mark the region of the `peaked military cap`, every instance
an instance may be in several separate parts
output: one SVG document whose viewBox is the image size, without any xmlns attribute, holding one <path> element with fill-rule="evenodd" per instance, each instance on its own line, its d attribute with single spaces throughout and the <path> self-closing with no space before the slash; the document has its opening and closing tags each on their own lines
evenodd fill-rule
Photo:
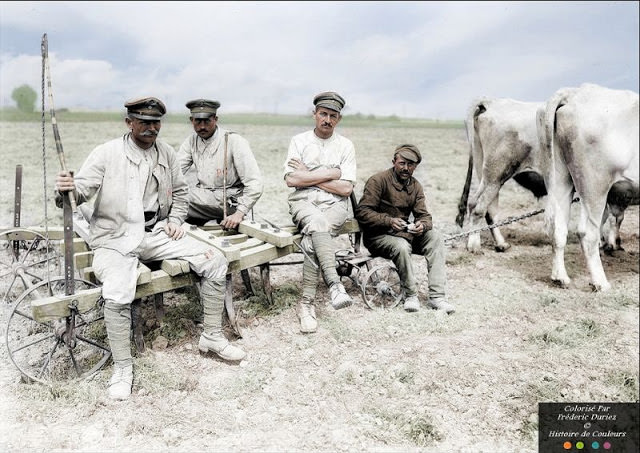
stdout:
<svg viewBox="0 0 640 453">
<path fill-rule="evenodd" d="M 192 118 L 208 118 L 213 115 L 216 115 L 217 111 L 221 104 L 217 101 L 204 99 L 196 99 L 186 103 L 186 107 L 190 110 Z"/>
<path fill-rule="evenodd" d="M 343 97 L 335 92 L 329 91 L 317 94 L 314 98 L 313 102 L 316 107 L 324 107 L 335 111 L 340 112 L 344 107 L 346 103 Z"/>
<path fill-rule="evenodd" d="M 419 164 L 422 160 L 421 153 L 415 145 L 407 144 L 403 144 L 398 146 L 397 146 L 394 152 L 394 156 L 399 155 L 406 160 Z"/>
<path fill-rule="evenodd" d="M 138 98 L 127 101 L 124 105 L 129 116 L 143 120 L 149 120 L 158 121 L 166 112 L 166 108 L 163 102 L 154 97 L 145 97 L 141 98 Z"/>
</svg>

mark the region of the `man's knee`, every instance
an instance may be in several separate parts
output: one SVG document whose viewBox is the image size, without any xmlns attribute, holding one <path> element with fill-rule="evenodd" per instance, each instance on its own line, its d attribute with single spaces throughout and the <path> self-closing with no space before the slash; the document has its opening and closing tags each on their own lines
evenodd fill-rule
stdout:
<svg viewBox="0 0 640 453">
<path fill-rule="evenodd" d="M 228 268 L 228 264 L 226 259 L 222 253 L 216 249 L 212 248 L 205 251 L 201 260 L 192 261 L 192 267 L 195 272 L 206 279 L 221 279 L 226 275 Z"/>
<path fill-rule="evenodd" d="M 403 240 L 400 240 L 395 243 L 393 247 L 394 249 L 394 255 L 397 256 L 402 257 L 406 257 L 404 258 L 411 256 L 412 252 L 412 248 L 411 244 L 407 241 Z"/>
</svg>

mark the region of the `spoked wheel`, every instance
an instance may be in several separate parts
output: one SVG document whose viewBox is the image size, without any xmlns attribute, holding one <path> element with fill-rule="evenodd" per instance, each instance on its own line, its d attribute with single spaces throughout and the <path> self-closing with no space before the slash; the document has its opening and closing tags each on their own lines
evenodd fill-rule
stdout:
<svg viewBox="0 0 640 453">
<path fill-rule="evenodd" d="M 46 280 L 48 275 L 60 275 L 61 255 L 57 249 L 46 237 L 39 233 L 28 229 L 15 228 L 0 233 L 0 240 L 7 241 L 4 245 L 6 258 L 0 259 L 0 297 L 2 303 L 13 303 L 22 293 L 41 281 Z"/>
<path fill-rule="evenodd" d="M 403 299 L 404 293 L 399 275 L 395 267 L 389 264 L 385 264 L 375 267 L 368 271 L 362 282 L 361 288 L 364 300 L 367 306 L 372 309 L 386 309 L 395 307 Z"/>
<path fill-rule="evenodd" d="M 35 381 L 47 384 L 57 382 L 90 378 L 101 369 L 111 357 L 103 315 L 103 300 L 101 297 L 94 307 L 81 313 L 72 306 L 69 316 L 52 321 L 40 322 L 35 319 L 32 308 L 32 301 L 44 297 L 64 295 L 65 281 L 64 277 L 56 277 L 48 281 L 42 281 L 26 291 L 16 300 L 7 323 L 6 332 L 6 343 L 11 360 L 27 381 Z M 93 283 L 80 279 L 74 279 L 76 291 L 97 287 Z"/>
</svg>

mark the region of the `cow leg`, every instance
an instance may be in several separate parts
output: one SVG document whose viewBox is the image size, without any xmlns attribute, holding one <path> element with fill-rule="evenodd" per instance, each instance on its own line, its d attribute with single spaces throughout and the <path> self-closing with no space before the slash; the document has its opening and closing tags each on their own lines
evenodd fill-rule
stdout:
<svg viewBox="0 0 640 453">
<path fill-rule="evenodd" d="M 479 186 L 477 191 L 469 204 L 470 215 L 469 213 L 469 230 L 478 229 L 488 211 L 488 207 L 493 203 L 496 198 L 499 188 L 499 186 L 493 185 L 485 185 L 485 181 L 482 181 Z M 481 250 L 481 240 L 480 233 L 473 233 L 469 235 L 467 246 L 467 250 L 473 253 L 479 253 Z"/>
<path fill-rule="evenodd" d="M 606 196 L 606 191 L 589 192 L 586 197 L 582 196 L 581 207 L 581 213 L 578 228 L 578 234 L 581 246 L 591 278 L 591 285 L 594 291 L 607 291 L 611 286 L 606 277 L 600 257 L 600 249 L 599 245 L 601 220 L 604 212 Z"/>
<path fill-rule="evenodd" d="M 640 203 L 640 186 L 627 180 L 623 180 L 615 183 L 611 187 L 607 196 L 607 203 L 603 217 L 603 243 L 605 253 L 611 254 L 615 250 L 624 250 L 621 245 L 620 230 L 626 208 L 630 205 L 636 205 Z"/>
<path fill-rule="evenodd" d="M 546 221 L 552 241 L 552 254 L 553 252 L 551 278 L 553 282 L 561 287 L 566 288 L 570 285 L 570 280 L 565 267 L 564 252 L 567 241 L 568 228 L 573 191 L 573 187 L 570 180 L 566 177 L 556 177 L 557 186 L 551 191 L 547 200 L 546 215 Z"/>
<path fill-rule="evenodd" d="M 504 252 L 510 248 L 511 246 L 505 239 L 499 229 L 497 227 L 490 230 L 491 233 L 495 242 L 495 248 L 496 252 Z M 498 213 L 499 205 L 499 193 L 497 193 L 493 201 L 489 204 L 485 218 L 488 225 L 494 224 Z"/>
<path fill-rule="evenodd" d="M 604 252 L 609 255 L 612 255 L 615 250 L 624 250 L 621 245 L 620 230 L 621 224 L 624 219 L 624 210 L 617 206 L 610 206 L 606 205 L 602 219 L 601 230 L 601 238 Z"/>
</svg>

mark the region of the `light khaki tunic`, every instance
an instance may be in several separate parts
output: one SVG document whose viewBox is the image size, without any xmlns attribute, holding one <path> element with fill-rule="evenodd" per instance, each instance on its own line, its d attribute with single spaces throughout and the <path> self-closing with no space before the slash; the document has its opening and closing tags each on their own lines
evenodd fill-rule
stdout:
<svg viewBox="0 0 640 453">
<path fill-rule="evenodd" d="M 225 133 L 229 133 L 227 147 L 227 160 L 226 193 L 237 205 L 233 211 L 237 210 L 246 214 L 251 210 L 262 194 L 263 190 L 263 180 L 261 172 L 248 141 L 241 136 L 218 126 L 213 136 L 205 141 L 194 132 L 182 143 L 178 153 L 182 170 L 184 174 L 194 165 L 197 181 L 191 191 L 193 196 L 189 202 L 201 202 L 206 200 L 210 203 L 219 203 L 222 199 L 222 189 L 224 185 L 224 167 Z M 222 206 L 210 206 L 220 211 Z M 206 192 L 213 192 L 208 197 Z"/>
<path fill-rule="evenodd" d="M 143 157 L 129 143 L 129 134 L 98 146 L 92 151 L 74 178 L 79 204 L 95 197 L 93 214 L 89 220 L 90 226 L 90 248 L 106 247 L 124 254 L 131 252 L 141 243 L 145 232 L 144 205 L 145 200 L 142 188 L 146 186 L 148 174 L 141 170 L 144 166 Z M 164 220 L 180 225 L 184 222 L 187 213 L 188 187 L 180 168 L 175 151 L 171 146 L 160 140 L 156 140 L 157 162 L 151 173 L 157 182 L 157 218 L 159 222 Z"/>
<path fill-rule="evenodd" d="M 187 214 L 188 187 L 180 168 L 176 153 L 170 145 L 156 139 L 153 150 L 141 150 L 129 139 L 128 135 L 108 142 L 95 148 L 80 169 L 74 176 L 78 204 L 91 199 L 94 206 L 89 220 L 90 228 L 90 244 L 94 252 L 93 266 L 97 277 L 102 283 L 102 294 L 105 300 L 120 304 L 130 304 L 136 294 L 136 271 L 139 260 L 146 261 L 179 258 L 188 261 L 192 270 L 205 279 L 223 279 L 227 270 L 227 263 L 222 253 L 187 235 L 179 240 L 172 240 L 163 229 L 167 222 L 181 225 Z M 151 231 L 145 231 L 144 209 L 157 209 L 154 224 Z"/>
</svg>

